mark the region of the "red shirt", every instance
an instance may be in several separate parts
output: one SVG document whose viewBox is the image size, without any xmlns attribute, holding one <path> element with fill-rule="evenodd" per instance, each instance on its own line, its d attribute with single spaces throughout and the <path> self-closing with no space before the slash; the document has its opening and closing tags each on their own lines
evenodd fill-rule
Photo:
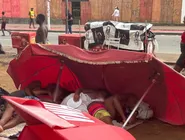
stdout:
<svg viewBox="0 0 185 140">
<path fill-rule="evenodd" d="M 185 31 L 184 31 L 181 37 L 181 43 L 185 44 Z"/>
</svg>

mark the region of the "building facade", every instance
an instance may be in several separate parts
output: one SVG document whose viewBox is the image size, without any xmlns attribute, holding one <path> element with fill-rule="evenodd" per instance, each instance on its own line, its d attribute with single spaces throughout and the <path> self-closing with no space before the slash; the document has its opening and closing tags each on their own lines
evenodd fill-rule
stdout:
<svg viewBox="0 0 185 140">
<path fill-rule="evenodd" d="M 115 6 L 118 6 L 120 10 L 120 21 L 129 22 L 146 22 L 144 21 L 155 23 L 174 24 L 178 24 L 182 23 L 183 16 L 185 16 L 185 0 L 69 0 L 69 8 L 72 13 L 74 17 L 74 21 L 77 25 L 80 19 L 81 25 L 88 21 L 101 20 L 111 20 L 113 11 Z M 47 10 L 46 7 L 46 0 L 0 0 L 0 12 L 5 11 L 7 16 L 14 22 L 24 20 L 28 18 L 28 13 L 31 7 L 34 7 L 36 14 L 41 13 L 46 14 Z M 65 0 L 51 0 L 51 16 L 52 20 L 62 21 L 65 17 L 65 10 L 66 4 Z"/>
</svg>

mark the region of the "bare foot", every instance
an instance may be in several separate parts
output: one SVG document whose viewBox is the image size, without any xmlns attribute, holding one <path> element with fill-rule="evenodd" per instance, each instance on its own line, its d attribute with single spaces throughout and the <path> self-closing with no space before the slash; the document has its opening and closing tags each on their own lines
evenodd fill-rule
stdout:
<svg viewBox="0 0 185 140">
<path fill-rule="evenodd" d="M 0 133 L 4 131 L 3 127 L 0 125 Z"/>
</svg>

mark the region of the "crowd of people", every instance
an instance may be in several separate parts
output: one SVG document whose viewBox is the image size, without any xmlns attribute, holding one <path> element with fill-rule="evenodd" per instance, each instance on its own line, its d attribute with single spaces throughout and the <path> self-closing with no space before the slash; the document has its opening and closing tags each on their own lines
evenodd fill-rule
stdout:
<svg viewBox="0 0 185 140">
<path fill-rule="evenodd" d="M 106 90 L 81 89 L 76 90 L 75 94 L 68 91 L 60 87 L 59 88 L 56 94 L 56 84 L 49 84 L 46 88 L 42 88 L 40 81 L 33 81 L 32 83 L 27 86 L 24 90 L 19 90 L 14 92 L 10 94 L 1 88 L 0 93 L 2 95 L 14 96 L 16 97 L 33 99 L 41 101 L 50 102 L 64 105 L 72 107 L 75 109 L 78 109 L 82 111 L 82 112 L 86 112 L 98 119 L 108 124 L 114 125 L 113 124 L 113 120 L 117 120 L 119 122 L 124 123 L 131 112 L 135 106 L 138 100 L 136 96 L 137 95 L 135 95 L 131 93 L 120 95 L 113 95 L 109 94 Z M 0 99 L 1 107 L 3 104 L 4 108 L 1 113 L 0 126 L 0 132 L 7 129 L 14 127 L 20 123 L 24 122 L 24 120 L 17 114 L 15 112 L 14 108 L 9 104 L 2 98 Z M 140 106 L 138 110 L 135 113 L 129 122 L 131 124 L 135 123 L 138 119 L 148 119 L 152 117 L 153 116 L 153 112 L 150 108 L 149 106 L 145 107 Z M 81 104 L 75 107 L 74 106 L 70 106 L 68 103 L 70 98 L 72 98 L 74 102 L 78 103 L 80 99 L 81 100 Z M 142 113 L 146 112 L 146 110 L 148 115 L 142 115 Z"/>
</svg>

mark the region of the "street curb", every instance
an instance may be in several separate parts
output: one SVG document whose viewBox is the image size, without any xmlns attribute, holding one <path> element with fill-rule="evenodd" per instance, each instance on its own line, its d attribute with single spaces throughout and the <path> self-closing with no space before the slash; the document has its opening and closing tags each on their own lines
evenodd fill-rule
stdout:
<svg viewBox="0 0 185 140">
<path fill-rule="evenodd" d="M 177 33 L 171 32 L 165 33 L 167 32 L 157 32 L 153 31 L 154 34 L 159 35 L 180 35 L 183 33 Z M 8 31 L 14 31 L 23 32 L 27 31 L 25 32 L 36 32 L 36 30 L 15 30 L 17 29 L 13 30 L 15 29 L 11 29 Z M 60 33 L 65 33 L 65 31 L 63 30 L 50 30 L 47 32 Z M 73 31 L 73 33 L 79 33 L 83 34 L 86 32 L 84 31 Z"/>
<path fill-rule="evenodd" d="M 156 35 L 182 35 L 182 33 L 176 33 L 168 32 L 170 33 L 160 32 L 152 32 Z"/>
<path fill-rule="evenodd" d="M 36 30 L 23 30 L 17 29 L 19 30 L 15 29 L 16 30 L 12 29 L 9 29 L 10 32 L 15 31 L 22 32 L 26 32 L 24 31 L 29 32 L 36 32 Z M 54 32 L 61 33 L 59 32 L 64 33 L 66 32 L 62 30 L 61 30 L 50 30 L 47 32 Z M 73 31 L 73 33 L 85 33 L 85 31 Z"/>
<path fill-rule="evenodd" d="M 162 62 L 168 65 L 175 65 L 175 62 Z"/>
</svg>

